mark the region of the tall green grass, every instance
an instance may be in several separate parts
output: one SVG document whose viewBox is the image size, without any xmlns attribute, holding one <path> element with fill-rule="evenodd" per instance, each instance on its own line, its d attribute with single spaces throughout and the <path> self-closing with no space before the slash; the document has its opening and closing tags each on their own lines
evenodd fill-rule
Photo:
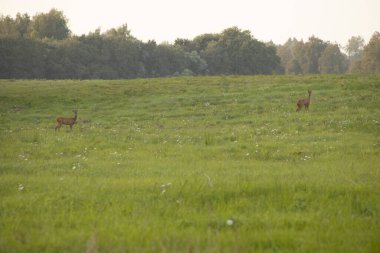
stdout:
<svg viewBox="0 0 380 253">
<path fill-rule="evenodd" d="M 0 252 L 356 252 L 379 252 L 380 248 L 380 169 L 380 76 L 319 75 L 313 76 L 248 76 L 192 77 L 106 81 L 0 80 Z M 56 116 L 72 116 L 72 109 L 78 109 L 78 122 L 71 131 L 67 125 L 54 132 Z M 310 112 L 295 112 L 297 99 L 307 96 L 307 89 L 313 90 Z"/>
</svg>

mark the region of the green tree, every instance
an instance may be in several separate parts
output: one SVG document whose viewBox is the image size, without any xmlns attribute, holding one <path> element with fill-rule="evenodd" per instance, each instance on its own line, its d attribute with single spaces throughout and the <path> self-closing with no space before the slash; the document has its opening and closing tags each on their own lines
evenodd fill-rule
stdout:
<svg viewBox="0 0 380 253">
<path fill-rule="evenodd" d="M 319 59 L 327 46 L 327 43 L 320 39 L 316 37 L 312 36 L 313 37 L 310 37 L 308 42 L 306 42 L 302 48 L 300 57 L 299 58 L 300 65 L 303 71 L 303 73 L 316 74 L 320 73 L 319 63 Z"/>
<path fill-rule="evenodd" d="M 31 33 L 32 37 L 41 39 L 46 38 L 60 40 L 68 38 L 70 34 L 70 31 L 67 25 L 68 21 L 64 15 L 62 11 L 59 11 L 55 9 L 50 9 L 49 13 L 43 14 L 45 13 L 38 14 L 34 16 L 31 25 Z"/>
<path fill-rule="evenodd" d="M 192 42 L 192 46 L 191 51 L 195 50 L 200 53 L 201 53 L 206 50 L 209 44 L 218 41 L 220 37 L 220 34 L 204 34 L 195 37 Z"/>
<path fill-rule="evenodd" d="M 181 48 L 173 46 L 164 42 L 163 44 L 158 45 L 155 51 L 155 55 L 154 55 L 156 62 L 156 73 L 160 76 L 167 76 L 180 75 L 186 68 L 186 59 L 185 52 Z"/>
<path fill-rule="evenodd" d="M 0 78 L 43 78 L 45 75 L 45 54 L 46 56 L 45 44 L 40 41 L 33 40 L 28 38 L 19 38 L 5 37 L 0 39 Z"/>
<path fill-rule="evenodd" d="M 27 37 L 24 35 L 27 35 L 30 28 L 30 24 L 31 22 L 30 18 L 28 14 L 23 14 L 17 13 L 16 17 L 14 20 L 12 17 L 8 16 L 0 16 L 0 36 L 5 37 L 11 37 L 15 38 L 22 37 Z"/>
<path fill-rule="evenodd" d="M 325 73 L 344 73 L 347 69 L 348 61 L 345 55 L 342 54 L 338 45 L 336 44 L 328 44 L 327 46 L 320 56 L 318 64 L 319 64 L 320 73 L 324 74 Z"/>
<path fill-rule="evenodd" d="M 189 53 L 187 52 L 185 53 L 186 63 L 187 69 L 188 69 L 194 74 L 206 74 L 207 72 L 207 68 L 208 66 L 206 61 L 199 55 L 197 51 L 193 51 Z"/>
<path fill-rule="evenodd" d="M 30 17 L 27 13 L 23 14 L 17 13 L 15 21 L 15 25 L 18 32 L 20 36 L 20 37 L 24 37 L 28 32 L 30 28 L 31 21 Z"/>
<path fill-rule="evenodd" d="M 242 31 L 236 27 L 225 29 L 220 35 L 218 35 L 213 37 L 218 39 L 209 41 L 205 50 L 201 51 L 201 55 L 206 61 L 209 67 L 210 74 L 241 74 L 245 75 L 250 74 L 270 74 L 278 69 L 280 65 L 280 60 L 276 53 L 276 48 L 273 46 L 268 46 L 252 37 L 250 31 Z"/>
<path fill-rule="evenodd" d="M 191 52 L 196 51 L 195 43 L 192 41 L 188 39 L 181 39 L 179 38 L 175 40 L 174 45 L 181 48 L 183 50 L 190 53 Z"/>
<path fill-rule="evenodd" d="M 142 61 L 142 52 L 141 50 L 142 46 L 142 42 L 135 39 L 130 39 L 126 40 L 122 39 L 110 39 L 112 41 L 106 40 L 107 45 L 111 54 L 110 60 L 108 65 L 112 67 L 117 73 L 119 78 L 132 78 L 141 77 L 145 75 L 145 68 Z"/>
<path fill-rule="evenodd" d="M 358 36 L 352 36 L 349 40 L 347 44 L 344 48 L 348 56 L 349 64 L 349 72 L 360 72 L 360 61 L 362 58 L 363 54 L 363 50 L 365 43 L 364 39 L 362 37 Z"/>
<path fill-rule="evenodd" d="M 158 76 L 157 70 L 158 66 L 158 61 L 156 53 L 157 45 L 156 41 L 150 39 L 147 43 L 143 43 L 142 46 L 142 61 L 144 65 L 145 72 L 145 76 L 148 77 L 154 77 Z"/>
<path fill-rule="evenodd" d="M 116 28 L 109 29 L 111 30 L 106 31 L 104 35 L 107 37 L 114 38 L 116 38 L 124 40 L 133 38 L 131 35 L 130 29 L 129 31 L 128 28 L 127 24 L 123 24 L 123 25 L 115 29 Z"/>
<path fill-rule="evenodd" d="M 349 58 L 354 57 L 360 55 L 363 50 L 365 43 L 364 39 L 360 36 L 352 36 L 349 40 L 346 46 L 345 45 L 345 50 Z"/>
<path fill-rule="evenodd" d="M 3 37 L 11 37 L 15 38 L 19 36 L 19 34 L 17 30 L 16 22 L 15 21 L 12 17 L 8 16 L 0 16 L 0 36 Z"/>
<path fill-rule="evenodd" d="M 13 39 L 9 37 L 4 36 L 0 37 L 0 78 L 4 78 L 8 79 L 13 77 L 12 74 L 12 67 L 14 59 L 14 55 L 12 51 L 14 50 L 14 39 Z"/>
<path fill-rule="evenodd" d="M 285 73 L 288 74 L 300 74 L 302 73 L 302 69 L 299 62 L 302 49 L 304 43 L 294 38 L 293 39 L 289 38 L 287 42 L 283 45 L 278 46 L 277 51 L 277 53 L 281 60 L 281 64 Z"/>
<path fill-rule="evenodd" d="M 287 66 L 287 74 L 302 74 L 302 69 L 297 59 L 292 59 L 290 63 Z"/>
<path fill-rule="evenodd" d="M 362 60 L 360 62 L 360 68 L 361 72 L 368 73 L 374 73 L 379 74 L 380 72 L 380 34 L 379 32 L 375 32 L 371 38 L 368 44 L 364 47 Z"/>
</svg>

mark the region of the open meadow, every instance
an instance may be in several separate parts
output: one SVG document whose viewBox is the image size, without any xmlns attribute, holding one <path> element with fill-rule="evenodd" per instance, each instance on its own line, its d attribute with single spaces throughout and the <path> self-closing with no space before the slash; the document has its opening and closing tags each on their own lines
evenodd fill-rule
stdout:
<svg viewBox="0 0 380 253">
<path fill-rule="evenodd" d="M 187 77 L 106 81 L 102 80 L 0 80 L 0 252 L 89 252 L 354 252 L 380 252 L 380 75 L 307 75 L 303 76 L 237 76 Z M 78 109 L 78 121 L 70 132 L 70 126 L 63 126 L 55 132 L 55 119 L 59 116 L 73 117 L 72 109 Z M 298 98 L 306 98 L 308 89 L 312 90 L 310 110 L 296 112 Z"/>
</svg>

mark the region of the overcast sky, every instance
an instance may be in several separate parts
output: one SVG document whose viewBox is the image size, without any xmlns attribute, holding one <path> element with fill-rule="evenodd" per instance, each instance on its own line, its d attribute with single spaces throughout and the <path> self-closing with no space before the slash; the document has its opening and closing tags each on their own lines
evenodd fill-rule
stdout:
<svg viewBox="0 0 380 253">
<path fill-rule="evenodd" d="M 284 44 L 289 37 L 307 40 L 310 36 L 314 35 L 326 41 L 336 42 L 344 46 L 350 37 L 360 35 L 367 42 L 375 31 L 380 31 L 380 0 L 229 0 L 121 0 L 109 0 L 105 1 L 85 0 L 0 0 L 0 14 L 15 17 L 17 12 L 26 13 L 32 16 L 38 13 L 47 13 L 52 7 L 63 11 L 69 22 L 69 28 L 76 35 L 86 34 L 100 27 L 102 31 L 114 28 L 126 23 L 133 36 L 144 41 L 151 39 L 161 42 L 166 41 L 172 43 L 177 38 L 193 39 L 195 36 L 206 33 L 218 33 L 229 27 L 236 26 L 244 30 L 249 30 L 256 39 L 266 42 L 271 40 L 278 44 Z"/>
</svg>

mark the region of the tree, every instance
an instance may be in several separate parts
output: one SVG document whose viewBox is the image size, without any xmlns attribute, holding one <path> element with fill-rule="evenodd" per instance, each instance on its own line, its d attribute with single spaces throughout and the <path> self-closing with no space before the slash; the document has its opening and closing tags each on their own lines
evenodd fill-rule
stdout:
<svg viewBox="0 0 380 253">
<path fill-rule="evenodd" d="M 15 21 L 12 17 L 8 16 L 0 16 L 0 36 L 3 37 L 11 37 L 15 38 L 19 36 L 17 29 Z"/>
<path fill-rule="evenodd" d="M 341 53 L 338 45 L 336 44 L 328 44 L 324 51 L 322 53 L 320 57 L 318 62 L 320 71 L 320 73 L 324 74 L 325 73 L 344 73 L 347 69 L 347 65 L 348 65 L 346 57 Z"/>
<path fill-rule="evenodd" d="M 185 56 L 187 68 L 189 70 L 194 74 L 204 74 L 207 72 L 207 68 L 208 66 L 206 61 L 202 58 L 200 56 L 197 51 L 193 51 L 189 53 L 187 52 L 186 51 Z"/>
<path fill-rule="evenodd" d="M 179 38 L 175 40 L 174 45 L 181 48 L 183 50 L 187 52 L 191 52 L 196 51 L 195 44 L 194 42 L 188 39 L 181 39 Z"/>
<path fill-rule="evenodd" d="M 287 72 L 285 73 L 290 74 L 302 74 L 302 69 L 297 59 L 292 59 L 290 63 L 289 63 L 287 67 Z"/>
<path fill-rule="evenodd" d="M 12 38 L 26 37 L 27 34 L 30 28 L 30 24 L 31 22 L 30 18 L 28 14 L 23 14 L 17 13 L 16 17 L 14 20 L 12 17 L 8 16 L 1 16 L 0 19 L 0 36 L 5 37 L 14 37 Z"/>
<path fill-rule="evenodd" d="M 352 36 L 349 40 L 346 46 L 345 45 L 345 50 L 349 58 L 351 58 L 359 55 L 362 51 L 365 43 L 364 39 L 360 36 Z"/>
<path fill-rule="evenodd" d="M 145 76 L 148 77 L 154 77 L 158 76 L 157 70 L 158 64 L 158 60 L 156 54 L 157 45 L 156 41 L 150 39 L 147 43 L 143 43 L 142 46 L 142 61 L 144 65 L 145 71 Z"/>
<path fill-rule="evenodd" d="M 250 31 L 242 31 L 236 27 L 232 27 L 224 30 L 221 34 L 207 37 L 209 39 L 206 48 L 200 52 L 201 57 L 205 59 L 209 67 L 209 74 L 240 74 L 244 75 L 251 74 L 270 74 L 278 69 L 280 65 L 280 60 L 276 53 L 276 48 L 272 46 L 268 46 L 252 37 Z"/>
<path fill-rule="evenodd" d="M 68 38 L 70 34 L 70 31 L 67 25 L 68 21 L 62 12 L 55 9 L 51 9 L 47 14 L 42 13 L 34 16 L 32 21 L 31 28 L 31 33 L 32 37 L 41 39 L 46 38 L 60 40 Z"/>
<path fill-rule="evenodd" d="M 349 40 L 347 44 L 344 48 L 348 56 L 349 64 L 349 72 L 360 72 L 360 60 L 361 60 L 365 43 L 363 38 L 359 36 L 352 36 Z"/>
<path fill-rule="evenodd" d="M 319 64 L 319 59 L 327 46 L 327 43 L 320 39 L 316 37 L 313 36 L 309 38 L 309 41 L 304 44 L 301 56 L 300 65 L 304 73 L 316 74 L 320 73 Z"/>
<path fill-rule="evenodd" d="M 283 45 L 278 47 L 278 55 L 280 56 L 282 65 L 286 74 L 307 74 L 330 73 L 342 73 L 346 71 L 348 66 L 348 61 L 345 55 L 340 50 L 339 46 L 322 40 L 313 36 L 305 43 L 302 40 L 298 41 L 295 39 L 290 39 Z"/>
<path fill-rule="evenodd" d="M 128 39 L 133 38 L 131 35 L 130 30 L 128 30 L 128 28 L 127 24 L 123 24 L 123 25 L 117 28 L 118 29 L 113 28 L 105 32 L 105 36 L 108 37 L 112 38 L 116 38 L 124 40 Z"/>
<path fill-rule="evenodd" d="M 33 40 L 28 38 L 19 38 L 5 37 L 0 39 L 0 78 L 43 78 L 45 74 L 44 70 L 45 64 L 44 60 L 45 52 L 45 45 L 40 41 Z"/>
<path fill-rule="evenodd" d="M 186 68 L 186 61 L 185 52 L 181 48 L 173 46 L 167 43 L 162 43 L 156 47 L 154 55 L 155 60 L 156 64 L 156 72 L 158 76 L 167 76 L 180 75 Z"/>
<path fill-rule="evenodd" d="M 30 28 L 31 20 L 28 14 L 27 13 L 23 14 L 17 13 L 15 21 L 16 30 L 17 30 L 20 36 L 20 37 L 24 37 L 28 32 Z"/>
<path fill-rule="evenodd" d="M 302 70 L 299 63 L 300 55 L 303 45 L 303 41 L 298 41 L 297 39 L 293 38 L 294 39 L 289 38 L 287 42 L 283 45 L 278 46 L 277 50 L 277 54 L 280 58 L 281 60 L 281 64 L 285 73 L 288 74 L 301 74 Z"/>
<path fill-rule="evenodd" d="M 210 43 L 219 41 L 220 35 L 221 34 L 202 34 L 204 35 L 200 35 L 194 38 L 192 42 L 193 46 L 193 48 L 191 48 L 191 51 L 195 50 L 200 53 L 202 53 L 202 51 L 205 51 Z"/>
<path fill-rule="evenodd" d="M 360 68 L 361 72 L 368 73 L 376 73 L 376 74 L 380 73 L 380 34 L 379 32 L 375 32 L 371 38 L 368 44 L 364 47 L 362 60 L 360 62 Z"/>
</svg>

